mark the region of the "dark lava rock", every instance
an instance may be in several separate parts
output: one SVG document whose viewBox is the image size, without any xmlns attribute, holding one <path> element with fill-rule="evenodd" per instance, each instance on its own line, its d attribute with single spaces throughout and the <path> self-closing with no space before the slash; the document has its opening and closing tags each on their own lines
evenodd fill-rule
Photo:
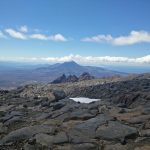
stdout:
<svg viewBox="0 0 150 150">
<path fill-rule="evenodd" d="M 22 140 L 26 140 L 30 138 L 34 135 L 40 133 L 54 134 L 56 129 L 57 128 L 45 125 L 34 125 L 36 126 L 31 126 L 22 128 L 11 132 L 3 138 L 0 142 L 1 145 L 4 145 L 10 142 L 18 142 Z"/>
<path fill-rule="evenodd" d="M 80 143 L 81 141 L 84 142 L 89 142 L 89 139 L 97 137 L 96 136 L 96 129 L 100 126 L 107 123 L 109 121 L 115 119 L 112 117 L 110 117 L 106 115 L 101 114 L 103 115 L 100 115 L 94 118 L 87 120 L 82 123 L 78 124 L 71 128 L 68 132 L 68 134 L 70 138 L 73 143 Z"/>
<path fill-rule="evenodd" d="M 71 83 L 76 82 L 78 81 L 78 77 L 74 75 L 69 75 L 67 78 L 65 74 L 63 74 L 63 75 L 59 77 L 52 82 L 50 83 L 55 84 L 62 83 L 73 82 Z"/>
<path fill-rule="evenodd" d="M 78 81 L 78 77 L 74 75 L 69 75 L 66 79 L 65 83 L 66 82 L 73 82 L 71 83 L 76 82 Z"/>
<path fill-rule="evenodd" d="M 64 74 L 53 81 L 50 83 L 54 84 L 63 83 L 67 83 L 72 82 L 70 83 L 81 81 L 90 80 L 95 78 L 95 77 L 90 75 L 89 73 L 85 72 L 78 77 L 75 75 L 69 75 L 68 77 Z"/>
<path fill-rule="evenodd" d="M 105 150 L 128 150 L 128 149 L 127 145 L 123 145 L 119 143 L 112 145 L 106 145 L 104 149 Z"/>
<path fill-rule="evenodd" d="M 141 130 L 140 132 L 140 136 L 146 137 L 150 137 L 150 129 L 145 129 L 147 130 Z"/>
<path fill-rule="evenodd" d="M 60 132 L 54 136 L 54 142 L 53 143 L 57 144 L 61 144 L 69 142 L 69 140 L 66 133 L 64 132 Z"/>
<path fill-rule="evenodd" d="M 41 148 L 46 147 L 44 148 L 49 149 L 51 148 L 53 144 L 63 144 L 69 142 L 67 137 L 65 133 L 63 132 L 61 132 L 55 135 L 51 135 L 43 133 L 36 134 L 32 139 L 34 142 L 34 144 L 32 141 L 32 143 L 28 141 L 28 144 L 25 144 L 26 150 L 27 148 L 28 147 L 33 147 L 32 145 L 37 148 L 39 145 Z"/>
<path fill-rule="evenodd" d="M 10 119 L 4 122 L 4 125 L 9 126 L 12 124 L 16 123 L 14 122 L 19 122 L 23 121 L 22 117 L 20 116 L 15 116 Z"/>
<path fill-rule="evenodd" d="M 136 128 L 131 127 L 120 123 L 116 121 L 108 121 L 108 123 L 103 125 L 99 126 L 96 131 L 96 138 L 107 140 L 117 140 L 121 141 L 126 138 L 131 138 L 133 137 L 134 139 L 137 134 L 138 133 Z"/>
<path fill-rule="evenodd" d="M 66 96 L 65 92 L 61 90 L 54 90 L 53 93 L 55 97 L 55 101 L 56 100 L 64 99 Z"/>
<path fill-rule="evenodd" d="M 64 73 L 63 75 L 59 77 L 50 83 L 52 83 L 52 84 L 65 83 L 66 81 L 66 75 Z"/>
<path fill-rule="evenodd" d="M 40 103 L 42 107 L 49 107 L 50 105 L 50 101 L 43 101 Z"/>
<path fill-rule="evenodd" d="M 94 144 L 90 143 L 84 143 L 80 144 L 77 144 L 72 146 L 72 150 L 99 150 L 98 146 Z"/>
<path fill-rule="evenodd" d="M 115 105 L 120 104 L 124 107 L 124 106 L 132 108 L 137 107 L 140 105 L 145 106 L 150 106 L 150 99 L 149 101 L 150 93 L 150 80 L 149 78 L 147 79 L 136 79 L 131 80 L 114 82 L 110 83 L 100 84 L 93 86 L 89 86 L 85 87 L 75 88 L 74 90 L 70 91 L 69 95 L 72 97 L 85 97 L 101 99 L 108 101 Z M 147 87 L 145 90 L 145 86 Z"/>
<path fill-rule="evenodd" d="M 54 110 L 56 110 L 60 109 L 66 105 L 62 103 L 57 103 L 52 106 Z"/>
<path fill-rule="evenodd" d="M 83 73 L 83 74 L 79 76 L 79 81 L 90 80 L 95 78 L 96 77 L 92 76 L 87 72 Z"/>
<path fill-rule="evenodd" d="M 102 150 L 100 149 L 99 149 L 98 145 L 91 143 L 84 143 L 80 144 L 70 144 L 60 145 L 62 146 L 58 145 L 56 149 L 53 150 Z"/>
<path fill-rule="evenodd" d="M 127 106 L 127 105 L 123 103 L 119 103 L 117 106 L 122 108 L 126 108 Z"/>
<path fill-rule="evenodd" d="M 146 76 L 146 78 L 140 77 L 114 82 L 112 77 L 111 82 L 107 83 L 103 82 L 103 84 L 97 83 L 93 85 L 93 81 L 99 81 L 99 79 L 86 82 L 82 81 L 83 82 L 56 85 L 52 84 L 47 85 L 29 85 L 24 88 L 6 92 L 1 91 L 0 98 L 0 149 L 5 150 L 21 149 L 30 150 L 98 150 L 150 150 L 150 80 L 150 76 Z M 73 97 L 82 97 L 80 96 L 102 99 L 99 101 L 93 102 L 88 104 L 76 102 L 70 99 L 69 98 L 71 93 Z M 74 82 L 77 78 L 71 75 L 69 81 Z"/>
<path fill-rule="evenodd" d="M 37 150 L 38 149 L 36 145 L 32 145 L 27 143 L 24 145 L 24 150 Z"/>
<path fill-rule="evenodd" d="M 24 116 L 24 113 L 19 111 L 13 111 L 11 112 L 6 114 L 4 117 L 0 118 L 0 122 L 1 120 L 4 124 L 9 125 L 12 123 L 13 123 L 17 121 L 21 121 L 23 116 Z"/>
<path fill-rule="evenodd" d="M 0 134 L 7 133 L 8 128 L 1 123 L 0 124 Z"/>
</svg>

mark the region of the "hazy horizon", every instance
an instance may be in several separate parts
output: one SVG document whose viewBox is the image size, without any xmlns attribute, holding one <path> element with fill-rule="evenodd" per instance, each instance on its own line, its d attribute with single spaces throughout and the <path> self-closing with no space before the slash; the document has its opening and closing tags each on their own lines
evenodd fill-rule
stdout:
<svg viewBox="0 0 150 150">
<path fill-rule="evenodd" d="M 134 65 L 118 64 L 120 65 L 116 64 L 102 64 L 104 65 L 98 64 L 88 64 L 84 63 L 86 64 L 78 63 L 77 61 L 73 61 L 76 63 L 83 66 L 92 66 L 104 68 L 109 70 L 118 71 L 126 73 L 148 73 L 150 69 L 150 67 L 147 63 L 147 65 Z M 42 62 L 44 63 L 36 62 L 26 62 L 4 61 L 0 61 L 0 68 L 1 66 L 0 70 L 4 70 L 4 69 L 6 70 L 11 68 L 14 69 L 34 69 L 42 67 L 45 67 L 57 64 L 58 63 L 50 63 L 44 62 L 46 63 Z M 61 64 L 65 62 L 59 62 Z M 70 61 L 65 61 L 68 62 L 72 62 Z"/>
</svg>

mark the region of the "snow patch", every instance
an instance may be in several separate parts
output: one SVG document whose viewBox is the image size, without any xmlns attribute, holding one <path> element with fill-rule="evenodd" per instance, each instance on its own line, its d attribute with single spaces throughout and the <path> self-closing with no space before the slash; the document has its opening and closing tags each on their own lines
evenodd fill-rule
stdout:
<svg viewBox="0 0 150 150">
<path fill-rule="evenodd" d="M 77 102 L 84 103 L 89 103 L 97 101 L 100 101 L 100 99 L 92 99 L 84 97 L 79 97 L 75 98 L 69 98 Z"/>
</svg>

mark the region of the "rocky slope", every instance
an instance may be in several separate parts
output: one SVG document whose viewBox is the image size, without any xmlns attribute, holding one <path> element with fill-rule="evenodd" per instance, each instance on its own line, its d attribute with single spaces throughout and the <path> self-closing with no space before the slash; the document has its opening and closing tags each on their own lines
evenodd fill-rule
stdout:
<svg viewBox="0 0 150 150">
<path fill-rule="evenodd" d="M 21 149 L 30 150 L 106 150 L 150 150 L 150 74 L 145 74 L 147 75 L 134 76 L 126 78 L 113 78 L 87 81 L 69 84 L 53 85 L 52 84 L 46 85 L 31 85 L 23 87 L 10 91 L 0 90 L 0 149 L 5 150 Z M 83 96 L 102 99 L 88 104 L 76 102 L 68 98 L 70 97 Z"/>
</svg>

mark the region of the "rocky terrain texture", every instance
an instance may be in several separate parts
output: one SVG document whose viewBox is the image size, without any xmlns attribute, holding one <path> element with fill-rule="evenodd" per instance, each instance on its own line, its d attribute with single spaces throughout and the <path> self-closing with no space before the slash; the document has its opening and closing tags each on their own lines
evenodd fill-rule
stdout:
<svg viewBox="0 0 150 150">
<path fill-rule="evenodd" d="M 150 74 L 143 74 L 145 75 L 140 75 L 121 78 L 120 77 L 104 79 L 97 79 L 74 83 L 39 85 L 30 85 L 9 91 L 5 90 L 0 90 L 0 150 L 22 150 L 20 149 L 28 150 L 150 150 Z M 100 100 L 89 104 L 76 102 L 68 98 L 71 97 L 80 97 L 82 96 L 101 99 Z"/>
<path fill-rule="evenodd" d="M 81 81 L 94 79 L 95 77 L 90 75 L 89 73 L 85 72 L 78 77 L 75 75 L 71 75 L 67 76 L 64 74 L 53 81 L 50 83 L 54 84 L 63 83 L 72 82 L 70 83 Z"/>
</svg>

